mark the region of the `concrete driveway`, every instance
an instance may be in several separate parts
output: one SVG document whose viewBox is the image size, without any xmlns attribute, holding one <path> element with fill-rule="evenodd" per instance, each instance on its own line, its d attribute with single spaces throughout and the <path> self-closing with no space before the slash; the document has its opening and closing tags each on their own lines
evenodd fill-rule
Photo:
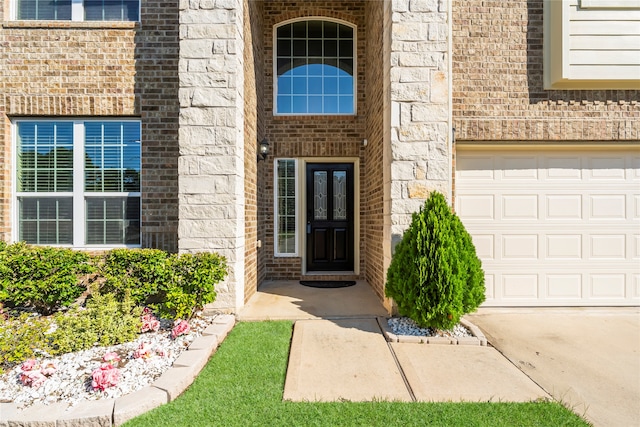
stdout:
<svg viewBox="0 0 640 427">
<path fill-rule="evenodd" d="M 521 309 L 495 309 L 485 308 L 467 317 L 485 333 L 489 342 L 534 381 L 555 398 L 565 403 L 577 413 L 598 427 L 611 426 L 640 426 L 640 307 L 629 308 Z"/>
</svg>

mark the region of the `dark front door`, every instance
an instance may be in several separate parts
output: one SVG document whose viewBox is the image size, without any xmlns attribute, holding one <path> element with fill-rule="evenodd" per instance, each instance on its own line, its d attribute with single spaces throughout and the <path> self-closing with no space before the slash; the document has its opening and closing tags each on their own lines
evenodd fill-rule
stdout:
<svg viewBox="0 0 640 427">
<path fill-rule="evenodd" d="M 354 191 L 353 164 L 308 163 L 306 167 L 307 221 L 306 227 L 307 247 L 307 271 L 354 271 Z"/>
</svg>

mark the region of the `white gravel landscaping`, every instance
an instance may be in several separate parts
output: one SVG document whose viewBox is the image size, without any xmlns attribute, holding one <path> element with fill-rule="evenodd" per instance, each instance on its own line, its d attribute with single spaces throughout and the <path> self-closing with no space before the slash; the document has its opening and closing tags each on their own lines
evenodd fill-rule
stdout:
<svg viewBox="0 0 640 427">
<path fill-rule="evenodd" d="M 90 349 L 54 357 L 37 357 L 37 363 L 42 365 L 52 363 L 58 368 L 38 388 L 22 385 L 19 376 L 23 373 L 20 364 L 0 376 L 0 402 L 12 402 L 20 407 L 25 408 L 37 403 L 50 404 L 60 402 L 66 402 L 73 406 L 82 401 L 97 400 L 105 398 L 116 398 L 137 391 L 150 384 L 172 366 L 180 354 L 185 351 L 194 339 L 201 335 L 202 331 L 213 322 L 214 317 L 199 316 L 189 321 L 191 328 L 190 332 L 175 339 L 171 338 L 172 321 L 161 320 L 161 326 L 159 332 L 147 332 L 140 335 L 135 341 L 109 347 L 94 347 Z M 103 356 L 108 352 L 116 352 L 121 360 L 115 365 L 120 371 L 120 379 L 116 386 L 107 388 L 103 391 L 94 390 L 92 386 L 92 372 L 104 363 Z M 149 357 L 134 358 L 134 353 L 145 342 Z"/>
<path fill-rule="evenodd" d="M 453 329 L 449 330 L 440 330 L 429 328 L 420 328 L 412 319 L 405 317 L 394 317 L 387 320 L 388 324 L 394 334 L 400 336 L 414 336 L 437 337 L 452 337 L 456 338 L 467 337 L 473 337 L 473 334 L 465 327 L 460 324 L 455 325 Z"/>
</svg>

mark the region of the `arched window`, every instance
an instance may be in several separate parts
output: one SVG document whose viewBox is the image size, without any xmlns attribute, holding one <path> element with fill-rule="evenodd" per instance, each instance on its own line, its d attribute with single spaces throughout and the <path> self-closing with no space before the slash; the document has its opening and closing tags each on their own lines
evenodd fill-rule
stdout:
<svg viewBox="0 0 640 427">
<path fill-rule="evenodd" d="M 275 114 L 336 114 L 351 115 L 355 114 L 355 31 L 353 26 L 336 21 L 317 18 L 303 20 L 289 21 L 276 26 L 275 31 L 274 110 Z"/>
</svg>

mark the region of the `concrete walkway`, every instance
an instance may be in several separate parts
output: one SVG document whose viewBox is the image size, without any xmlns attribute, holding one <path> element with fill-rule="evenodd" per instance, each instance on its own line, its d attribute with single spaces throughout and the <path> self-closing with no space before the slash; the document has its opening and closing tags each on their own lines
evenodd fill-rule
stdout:
<svg viewBox="0 0 640 427">
<path fill-rule="evenodd" d="M 549 397 L 547 393 L 539 387 L 494 349 L 486 346 L 398 343 L 387 343 L 375 318 L 363 319 L 325 320 L 299 320 L 295 324 L 283 399 L 297 401 L 374 401 L 378 400 L 411 401 L 497 401 L 523 402 Z"/>
<path fill-rule="evenodd" d="M 351 288 L 337 289 L 317 289 L 304 287 L 295 282 L 275 282 L 261 288 L 240 314 L 240 320 L 296 319 L 284 394 L 284 399 L 329 401 L 342 399 L 360 401 L 385 399 L 407 401 L 527 401 L 551 397 L 566 404 L 597 427 L 640 425 L 640 308 L 572 309 L 483 309 L 464 318 L 481 328 L 491 346 L 441 345 L 385 342 L 374 317 L 387 315 L 373 292 L 364 281 Z"/>
</svg>

